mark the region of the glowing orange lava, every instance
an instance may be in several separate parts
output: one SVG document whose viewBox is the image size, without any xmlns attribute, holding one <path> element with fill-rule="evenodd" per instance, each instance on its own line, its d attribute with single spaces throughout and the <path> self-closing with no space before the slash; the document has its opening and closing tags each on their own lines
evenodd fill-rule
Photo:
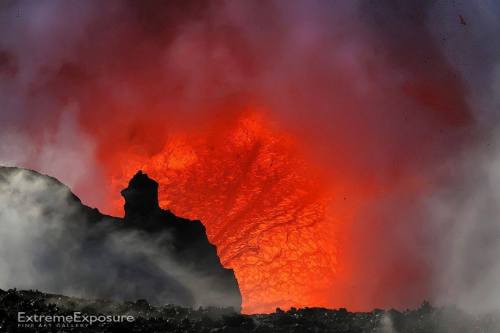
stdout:
<svg viewBox="0 0 500 333">
<path fill-rule="evenodd" d="M 217 245 L 219 255 L 224 266 L 234 268 L 243 297 L 243 311 L 248 313 L 273 311 L 276 307 L 331 306 L 332 282 L 335 278 L 337 268 L 336 223 L 328 211 L 332 206 L 329 187 L 316 170 L 306 161 L 298 150 L 292 137 L 277 129 L 259 112 L 244 112 L 235 119 L 209 126 L 194 133 L 178 133 L 168 136 L 162 149 L 154 154 L 149 154 L 132 149 L 122 153 L 121 160 L 126 162 L 119 171 L 113 168 L 113 193 L 118 193 L 137 170 L 141 168 L 160 183 L 160 205 L 181 216 L 201 220 L 206 227 L 210 241 Z M 122 201 L 116 196 L 115 207 L 122 207 Z M 338 211 L 339 219 L 342 212 Z"/>
</svg>

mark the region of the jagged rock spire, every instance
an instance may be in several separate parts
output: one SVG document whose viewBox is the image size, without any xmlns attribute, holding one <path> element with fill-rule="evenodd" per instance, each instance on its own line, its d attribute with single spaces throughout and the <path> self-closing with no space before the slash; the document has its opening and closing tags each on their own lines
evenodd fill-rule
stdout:
<svg viewBox="0 0 500 333">
<path fill-rule="evenodd" d="M 158 195 L 158 183 L 148 177 L 148 175 L 139 170 L 134 177 L 130 181 L 128 187 L 121 192 L 121 193 L 125 200 L 125 219 L 148 215 L 159 210 Z"/>
</svg>

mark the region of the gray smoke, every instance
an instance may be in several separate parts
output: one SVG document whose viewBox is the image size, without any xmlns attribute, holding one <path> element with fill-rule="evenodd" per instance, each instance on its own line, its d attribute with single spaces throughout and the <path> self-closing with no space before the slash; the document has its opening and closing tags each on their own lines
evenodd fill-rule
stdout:
<svg viewBox="0 0 500 333">
<path fill-rule="evenodd" d="M 25 170 L 13 170 L 5 173 L 3 168 L 0 177 L 0 262 L 2 268 L 0 272 L 0 288 L 38 289 L 43 291 L 86 298 L 106 298 L 122 300 L 135 300 L 139 298 L 145 298 L 155 303 L 179 302 L 184 299 L 196 306 L 207 305 L 229 306 L 238 303 L 228 294 L 214 290 L 212 279 L 193 270 L 187 265 L 182 267 L 172 260 L 168 252 L 160 244 L 164 238 L 171 237 L 166 232 L 155 236 L 132 230 L 110 230 L 106 224 L 119 222 L 104 220 L 92 226 L 87 223 L 78 202 L 69 189 L 56 181 Z"/>
<path fill-rule="evenodd" d="M 437 236 L 435 240 L 439 247 L 434 259 L 437 282 L 434 299 L 441 304 L 456 305 L 471 313 L 500 313 L 500 257 L 500 211 L 499 207 L 500 197 L 500 142 L 497 133 L 486 146 L 469 152 L 460 159 L 447 167 L 454 180 L 453 185 L 439 191 L 426 200 L 432 229 Z"/>
</svg>

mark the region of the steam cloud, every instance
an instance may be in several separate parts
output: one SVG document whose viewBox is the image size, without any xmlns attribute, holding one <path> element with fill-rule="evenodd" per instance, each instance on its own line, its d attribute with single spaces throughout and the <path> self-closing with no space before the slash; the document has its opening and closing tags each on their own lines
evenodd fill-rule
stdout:
<svg viewBox="0 0 500 333">
<path fill-rule="evenodd" d="M 480 2 L 462 1 L 363 1 L 341 2 L 324 1 L 250 2 L 175 2 L 19 1 L 2 3 L 0 21 L 0 164 L 27 166 L 52 175 L 66 183 L 90 205 L 99 207 L 105 197 L 103 158 L 111 158 L 118 147 L 128 146 L 154 153 L 165 139 L 155 134 L 193 126 L 217 117 L 232 117 L 225 106 L 252 103 L 266 105 L 275 119 L 301 138 L 312 159 L 325 166 L 333 178 L 359 178 L 362 189 L 367 184 L 382 188 L 359 208 L 344 249 L 344 260 L 351 263 L 349 281 L 337 281 L 344 293 L 332 295 L 332 304 L 357 307 L 418 305 L 423 295 L 435 301 L 455 303 L 470 311 L 500 311 L 500 262 L 496 254 L 500 249 L 498 206 L 498 118 L 500 79 L 499 5 L 492 1 Z M 32 254 L 40 236 L 56 230 L 57 240 L 73 252 L 65 228 L 51 218 L 34 226 L 31 221 L 40 217 L 40 203 L 27 202 L 28 198 L 2 194 L 0 257 L 9 258 L 27 247 Z M 2 286 L 17 280 L 25 287 L 45 277 L 25 274 L 13 267 L 1 274 Z M 33 191 L 41 201 L 44 185 L 26 182 L 17 176 L 23 191 Z M 152 128 L 145 137 L 135 135 L 144 128 Z M 354 197 L 357 191 L 347 191 L 339 196 Z M 40 258 L 40 265 L 49 265 L 47 258 Z M 42 205 L 64 204 L 64 193 L 59 202 Z"/>
<path fill-rule="evenodd" d="M 134 301 L 140 298 L 145 298 L 154 303 L 164 304 L 176 300 L 187 300 L 195 306 L 209 305 L 228 306 L 235 303 L 230 294 L 214 290 L 212 278 L 201 274 L 187 267 L 182 267 L 173 260 L 166 249 L 160 245 L 163 238 L 172 236 L 166 233 L 154 235 L 132 230 L 113 230 L 109 233 L 109 221 L 103 221 L 95 225 L 90 225 L 86 222 L 74 197 L 68 188 L 57 182 L 23 169 L 13 169 L 9 172 L 2 172 L 0 179 L 0 260 L 2 267 L 0 274 L 0 285 L 4 288 L 39 289 L 44 291 L 87 298 L 108 298 Z"/>
</svg>

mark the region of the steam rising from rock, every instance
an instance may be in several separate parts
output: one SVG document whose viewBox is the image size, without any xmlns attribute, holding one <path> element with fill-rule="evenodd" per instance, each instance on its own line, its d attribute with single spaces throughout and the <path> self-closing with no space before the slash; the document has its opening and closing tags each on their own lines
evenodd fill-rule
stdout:
<svg viewBox="0 0 500 333">
<path fill-rule="evenodd" d="M 146 212 L 141 216 L 134 215 L 134 221 L 127 218 L 123 221 L 103 215 L 83 205 L 67 188 L 57 181 L 27 170 L 1 167 L 0 172 L 0 256 L 1 263 L 0 282 L 1 288 L 17 288 L 36 289 L 82 297 L 134 300 L 141 298 L 146 298 L 156 304 L 177 304 L 187 306 L 230 306 L 240 311 L 241 298 L 233 272 L 223 268 L 218 259 L 215 247 L 208 243 L 203 226 L 197 221 L 185 221 L 159 209 Z"/>
</svg>

